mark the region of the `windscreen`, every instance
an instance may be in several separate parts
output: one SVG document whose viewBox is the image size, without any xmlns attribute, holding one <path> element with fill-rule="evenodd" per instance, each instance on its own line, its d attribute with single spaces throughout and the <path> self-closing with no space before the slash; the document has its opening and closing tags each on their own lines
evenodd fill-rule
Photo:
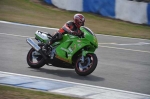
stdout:
<svg viewBox="0 0 150 99">
<path fill-rule="evenodd" d="M 83 27 L 84 29 L 88 31 L 91 35 L 95 36 L 95 34 L 88 28 L 84 26 Z"/>
</svg>

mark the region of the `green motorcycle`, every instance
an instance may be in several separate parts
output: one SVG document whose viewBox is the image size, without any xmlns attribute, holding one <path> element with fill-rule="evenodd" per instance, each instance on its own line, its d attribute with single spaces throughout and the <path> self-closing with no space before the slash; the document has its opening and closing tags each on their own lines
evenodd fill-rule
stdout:
<svg viewBox="0 0 150 99">
<path fill-rule="evenodd" d="M 46 64 L 49 65 L 58 67 L 75 69 L 76 73 L 81 76 L 85 76 L 91 74 L 95 69 L 97 65 L 98 61 L 97 57 L 94 53 L 96 49 L 97 47 L 98 49 L 98 42 L 96 37 L 94 33 L 88 28 L 84 26 L 80 27 L 80 29 L 83 34 L 82 37 L 75 36 L 70 34 L 64 34 L 62 39 L 54 43 L 46 49 L 45 50 L 44 45 L 48 43 L 52 37 L 50 34 L 39 31 L 36 31 L 35 35 L 35 39 L 39 42 L 35 43 L 31 38 L 27 38 L 26 40 L 28 44 L 32 47 L 29 51 L 27 55 L 27 62 L 30 67 L 35 68 L 40 68 Z"/>
</svg>

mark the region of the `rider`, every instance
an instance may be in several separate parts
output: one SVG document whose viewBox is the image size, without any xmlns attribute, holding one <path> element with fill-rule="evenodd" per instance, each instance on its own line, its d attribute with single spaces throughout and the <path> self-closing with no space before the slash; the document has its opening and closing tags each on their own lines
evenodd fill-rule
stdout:
<svg viewBox="0 0 150 99">
<path fill-rule="evenodd" d="M 73 21 L 69 21 L 65 23 L 63 27 L 58 30 L 51 39 L 49 44 L 51 45 L 53 43 L 58 40 L 62 39 L 62 35 L 66 33 L 78 36 L 82 35 L 81 30 L 80 32 L 80 27 L 83 26 L 84 26 L 85 19 L 83 15 L 81 14 L 75 14 L 73 18 Z"/>
</svg>

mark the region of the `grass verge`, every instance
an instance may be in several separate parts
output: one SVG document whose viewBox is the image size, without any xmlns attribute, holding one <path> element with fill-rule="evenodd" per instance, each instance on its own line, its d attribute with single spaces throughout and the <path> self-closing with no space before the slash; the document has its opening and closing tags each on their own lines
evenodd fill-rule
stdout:
<svg viewBox="0 0 150 99">
<path fill-rule="evenodd" d="M 0 99 L 80 99 L 78 98 L 68 97 L 66 96 L 58 95 L 44 92 L 31 90 L 24 89 L 13 87 L 8 86 L 0 85 Z"/>
<path fill-rule="evenodd" d="M 51 27 L 56 28 L 60 28 L 66 21 L 71 20 L 72 20 L 74 14 L 79 12 L 77 12 L 67 11 L 59 9 L 55 7 L 46 5 L 42 0 L 0 0 L 0 20 L 10 21 L 36 25 Z M 81 13 L 85 16 L 86 20 L 86 21 L 85 25 L 90 28 L 96 33 L 121 36 L 130 37 L 142 38 L 146 39 L 150 39 L 150 26 L 139 25 L 121 21 L 113 19 L 107 18 L 92 14 L 86 13 Z"/>
</svg>

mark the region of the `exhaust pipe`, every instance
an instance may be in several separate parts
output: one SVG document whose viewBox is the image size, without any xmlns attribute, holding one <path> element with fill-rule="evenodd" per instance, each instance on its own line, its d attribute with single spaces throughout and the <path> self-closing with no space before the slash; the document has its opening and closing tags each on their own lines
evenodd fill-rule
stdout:
<svg viewBox="0 0 150 99">
<path fill-rule="evenodd" d="M 28 44 L 32 47 L 37 51 L 39 52 L 40 48 L 41 49 L 31 38 L 27 38 L 26 40 Z"/>
<path fill-rule="evenodd" d="M 43 53 L 41 49 L 31 38 L 27 38 L 26 40 L 29 45 L 42 55 L 45 60 L 47 60 L 47 56 Z"/>
</svg>

